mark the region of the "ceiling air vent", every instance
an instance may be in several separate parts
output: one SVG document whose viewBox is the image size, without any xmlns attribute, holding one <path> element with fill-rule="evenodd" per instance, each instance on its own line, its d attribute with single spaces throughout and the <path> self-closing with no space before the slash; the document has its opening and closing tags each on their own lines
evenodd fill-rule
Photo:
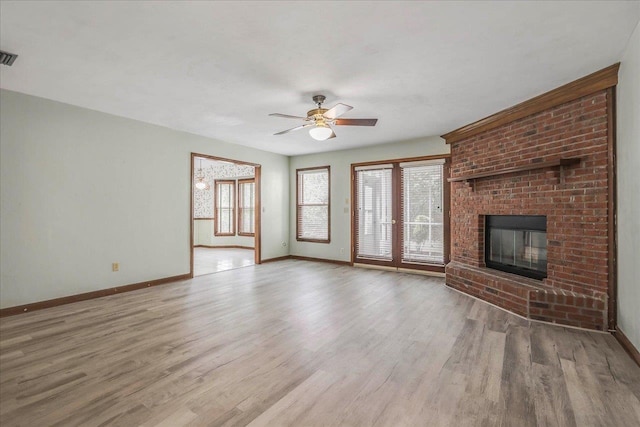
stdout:
<svg viewBox="0 0 640 427">
<path fill-rule="evenodd" d="M 10 53 L 4 51 L 0 51 L 0 62 L 1 64 L 11 66 L 14 62 L 18 55 Z"/>
</svg>

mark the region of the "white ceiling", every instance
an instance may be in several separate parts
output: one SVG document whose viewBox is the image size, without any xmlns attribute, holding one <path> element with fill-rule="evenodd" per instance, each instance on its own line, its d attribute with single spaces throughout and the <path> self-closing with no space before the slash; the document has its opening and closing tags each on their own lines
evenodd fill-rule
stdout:
<svg viewBox="0 0 640 427">
<path fill-rule="evenodd" d="M 619 61 L 626 44 L 640 17 L 640 2 L 536 2 L 169 2 L 118 1 L 114 2 L 16 2 L 0 1 L 0 48 L 20 55 L 12 67 L 0 66 L 0 87 L 222 140 L 289 155 L 335 150 L 439 135 Z M 297 125 L 297 121 L 267 116 L 273 112 L 301 115 L 313 107 L 310 97 L 318 92 L 327 96 L 326 107 L 340 102 L 355 106 L 344 118 L 380 118 L 376 127 L 336 127 L 337 138 L 322 142 L 313 141 L 305 130 L 276 137 L 271 134 Z"/>
</svg>

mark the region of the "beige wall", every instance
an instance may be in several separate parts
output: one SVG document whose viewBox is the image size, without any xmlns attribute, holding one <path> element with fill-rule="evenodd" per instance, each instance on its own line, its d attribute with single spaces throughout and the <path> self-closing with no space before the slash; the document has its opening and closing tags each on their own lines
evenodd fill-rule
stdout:
<svg viewBox="0 0 640 427">
<path fill-rule="evenodd" d="M 617 212 L 618 246 L 618 326 L 637 348 L 640 349 L 640 179 L 640 23 L 636 28 L 627 46 L 621 62 L 617 92 L 617 180 L 618 194 L 617 198 L 618 208 Z"/>
<path fill-rule="evenodd" d="M 344 261 L 350 261 L 351 229 L 350 214 L 351 210 L 350 179 L 351 163 L 425 156 L 449 153 L 449 147 L 441 137 L 430 137 L 422 139 L 374 146 L 363 148 L 291 157 L 290 162 L 290 231 L 290 253 L 294 255 Z M 329 244 L 322 243 L 296 242 L 296 169 L 327 165 L 331 167 L 330 179 L 331 183 L 331 240 Z M 332 144 L 330 140 L 319 144 Z"/>
<path fill-rule="evenodd" d="M 7 307 L 144 281 L 189 273 L 190 235 L 190 153 L 194 152 L 262 164 L 262 224 L 262 259 L 287 255 L 289 250 L 280 243 L 289 239 L 289 159 L 284 156 L 226 143 L 44 99 L 3 90 L 0 94 L 0 227 L 0 307 Z M 111 262 L 120 262 L 120 272 L 111 272 Z"/>
</svg>

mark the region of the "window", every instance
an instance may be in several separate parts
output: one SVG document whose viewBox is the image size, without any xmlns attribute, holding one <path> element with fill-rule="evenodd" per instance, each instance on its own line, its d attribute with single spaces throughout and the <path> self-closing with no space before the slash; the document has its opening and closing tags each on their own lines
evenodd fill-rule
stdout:
<svg viewBox="0 0 640 427">
<path fill-rule="evenodd" d="M 297 241 L 304 241 L 330 243 L 330 166 L 312 168 L 297 170 L 297 209 L 296 213 L 297 229 Z"/>
<path fill-rule="evenodd" d="M 392 261 L 392 253 L 393 217 L 393 195 L 392 186 L 393 164 L 356 168 L 356 177 L 357 187 L 356 191 L 358 211 L 356 240 L 357 256 L 364 258 Z"/>
<path fill-rule="evenodd" d="M 235 180 L 215 180 L 214 209 L 215 220 L 214 223 L 214 236 L 231 236 L 235 235 Z"/>
<path fill-rule="evenodd" d="M 387 266 L 438 271 L 442 272 L 448 260 L 448 187 L 445 183 L 448 175 L 448 166 L 446 158 L 417 158 L 404 161 L 391 160 L 386 163 L 364 163 L 352 165 L 353 180 L 353 219 L 352 228 L 354 235 L 352 251 L 354 262 Z"/>
<path fill-rule="evenodd" d="M 402 249 L 402 263 L 419 263 L 444 265 L 444 174 L 444 160 L 435 160 L 401 163 L 401 213 L 403 224 L 401 229 Z"/>
<path fill-rule="evenodd" d="M 238 235 L 245 236 L 254 236 L 255 201 L 255 179 L 239 179 L 238 184 Z"/>
</svg>

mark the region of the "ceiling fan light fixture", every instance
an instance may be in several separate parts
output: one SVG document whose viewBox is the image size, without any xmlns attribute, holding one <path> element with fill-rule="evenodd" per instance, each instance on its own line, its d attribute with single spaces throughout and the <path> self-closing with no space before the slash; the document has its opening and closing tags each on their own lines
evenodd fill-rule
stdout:
<svg viewBox="0 0 640 427">
<path fill-rule="evenodd" d="M 198 181 L 195 185 L 196 188 L 200 190 L 203 190 L 207 188 L 207 184 L 203 181 Z"/>
<path fill-rule="evenodd" d="M 333 133 L 332 129 L 325 124 L 317 124 L 316 126 L 311 128 L 309 131 L 310 136 L 314 139 L 319 141 L 323 141 L 328 139 Z"/>
</svg>

